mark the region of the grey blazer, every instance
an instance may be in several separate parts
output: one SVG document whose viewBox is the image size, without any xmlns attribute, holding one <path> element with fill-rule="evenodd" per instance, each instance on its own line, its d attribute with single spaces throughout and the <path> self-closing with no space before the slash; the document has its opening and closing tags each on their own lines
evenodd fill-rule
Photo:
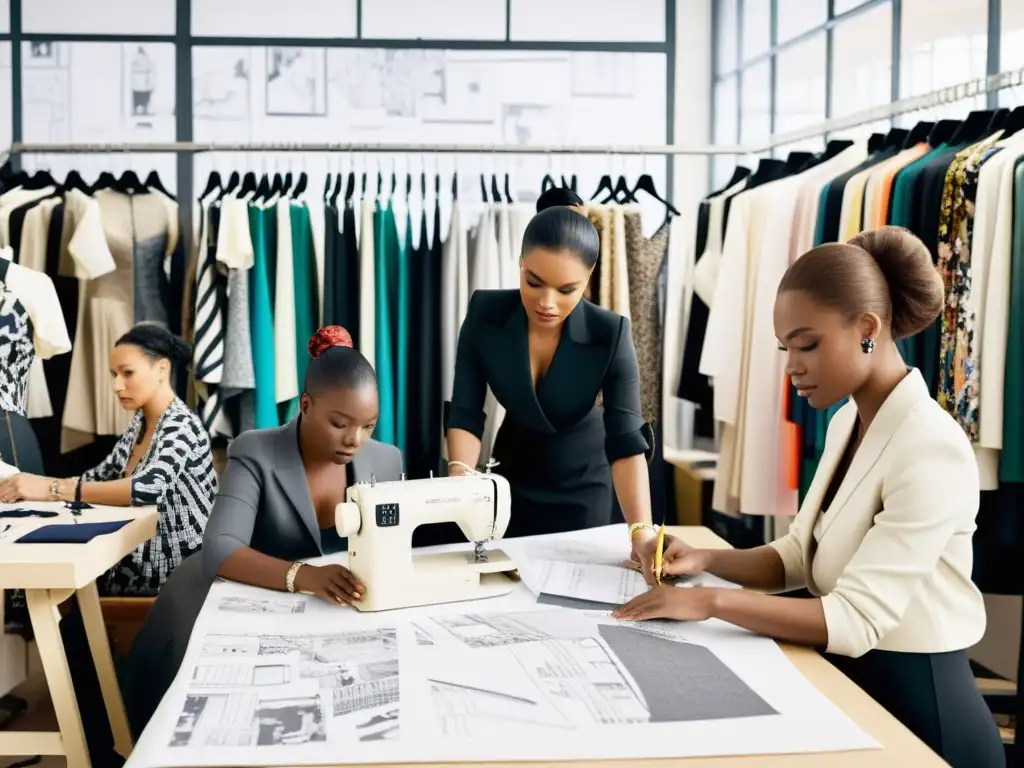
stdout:
<svg viewBox="0 0 1024 768">
<path fill-rule="evenodd" d="M 322 555 L 320 533 L 297 443 L 297 419 L 279 428 L 244 432 L 233 441 L 228 452 L 228 461 L 205 531 L 202 551 L 204 572 L 209 577 L 215 576 L 226 559 L 240 548 L 251 547 L 264 554 L 290 561 Z M 352 464 L 352 482 L 368 481 L 373 477 L 381 481 L 400 480 L 402 473 L 402 455 L 396 447 L 371 440 L 355 455 Z"/>
<path fill-rule="evenodd" d="M 176 676 L 188 646 L 193 626 L 222 564 L 230 554 L 246 545 L 271 556 L 287 560 L 307 559 L 322 554 L 319 529 L 299 451 L 296 419 L 281 427 L 244 432 L 230 444 L 227 463 L 205 531 L 202 550 L 182 562 L 166 581 L 118 672 L 133 734 L 137 740 Z M 400 480 L 403 469 L 401 452 L 395 447 L 371 440 L 352 459 L 352 482 Z"/>
</svg>

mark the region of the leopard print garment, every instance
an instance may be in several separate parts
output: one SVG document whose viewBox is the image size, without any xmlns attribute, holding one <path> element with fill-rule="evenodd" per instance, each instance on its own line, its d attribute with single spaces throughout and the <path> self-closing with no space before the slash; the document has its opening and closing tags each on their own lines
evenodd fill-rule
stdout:
<svg viewBox="0 0 1024 768">
<path fill-rule="evenodd" d="M 633 338 L 639 364 L 642 417 L 650 424 L 655 424 L 660 416 L 661 399 L 662 345 L 661 321 L 658 308 L 658 275 L 667 251 L 670 227 L 667 219 L 650 239 L 643 236 L 641 213 L 627 209 L 625 213 L 625 233 L 629 290 L 629 309 L 631 317 Z"/>
</svg>

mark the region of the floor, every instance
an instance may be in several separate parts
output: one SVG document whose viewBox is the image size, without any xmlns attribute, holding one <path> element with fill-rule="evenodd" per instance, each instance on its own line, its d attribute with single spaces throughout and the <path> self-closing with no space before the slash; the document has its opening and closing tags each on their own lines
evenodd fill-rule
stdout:
<svg viewBox="0 0 1024 768">
<path fill-rule="evenodd" d="M 28 678 L 22 685 L 11 691 L 11 695 L 20 697 L 28 702 L 28 711 L 9 725 L 6 730 L 57 731 L 57 724 L 43 672 L 36 654 L 30 652 L 30 673 Z M 67 764 L 64 757 L 45 756 L 40 763 L 34 764 L 33 768 L 64 768 Z M 32 756 L 0 756 L 0 768 L 13 764 Z M 34 649 L 34 645 L 29 646 Z"/>
</svg>

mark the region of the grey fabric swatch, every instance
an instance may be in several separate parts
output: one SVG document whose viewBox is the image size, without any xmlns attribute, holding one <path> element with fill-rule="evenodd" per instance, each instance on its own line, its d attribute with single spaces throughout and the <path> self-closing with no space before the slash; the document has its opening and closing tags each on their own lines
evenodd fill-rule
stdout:
<svg viewBox="0 0 1024 768">
<path fill-rule="evenodd" d="M 538 604 L 544 604 L 579 610 L 597 610 L 610 612 L 620 607 L 619 605 L 595 601 L 584 600 L 570 597 L 545 593 L 540 593 L 537 600 Z"/>
<path fill-rule="evenodd" d="M 641 690 L 651 714 L 650 722 L 677 722 L 775 715 L 779 714 L 705 646 L 664 639 L 643 631 L 624 626 L 601 624 L 599 628 L 600 635 L 629 672 Z"/>
</svg>

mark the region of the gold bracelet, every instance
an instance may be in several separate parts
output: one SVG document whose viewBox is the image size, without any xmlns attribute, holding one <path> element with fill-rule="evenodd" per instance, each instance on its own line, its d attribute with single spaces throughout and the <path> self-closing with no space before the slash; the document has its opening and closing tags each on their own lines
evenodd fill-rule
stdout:
<svg viewBox="0 0 1024 768">
<path fill-rule="evenodd" d="M 648 523 L 634 523 L 630 524 L 628 529 L 629 537 L 631 542 L 636 532 L 642 529 L 647 528 L 654 530 L 654 526 Z"/>
<path fill-rule="evenodd" d="M 293 562 L 286 573 L 286 587 L 288 592 L 293 593 L 295 592 L 295 580 L 297 573 L 304 563 L 300 562 Z"/>
</svg>

